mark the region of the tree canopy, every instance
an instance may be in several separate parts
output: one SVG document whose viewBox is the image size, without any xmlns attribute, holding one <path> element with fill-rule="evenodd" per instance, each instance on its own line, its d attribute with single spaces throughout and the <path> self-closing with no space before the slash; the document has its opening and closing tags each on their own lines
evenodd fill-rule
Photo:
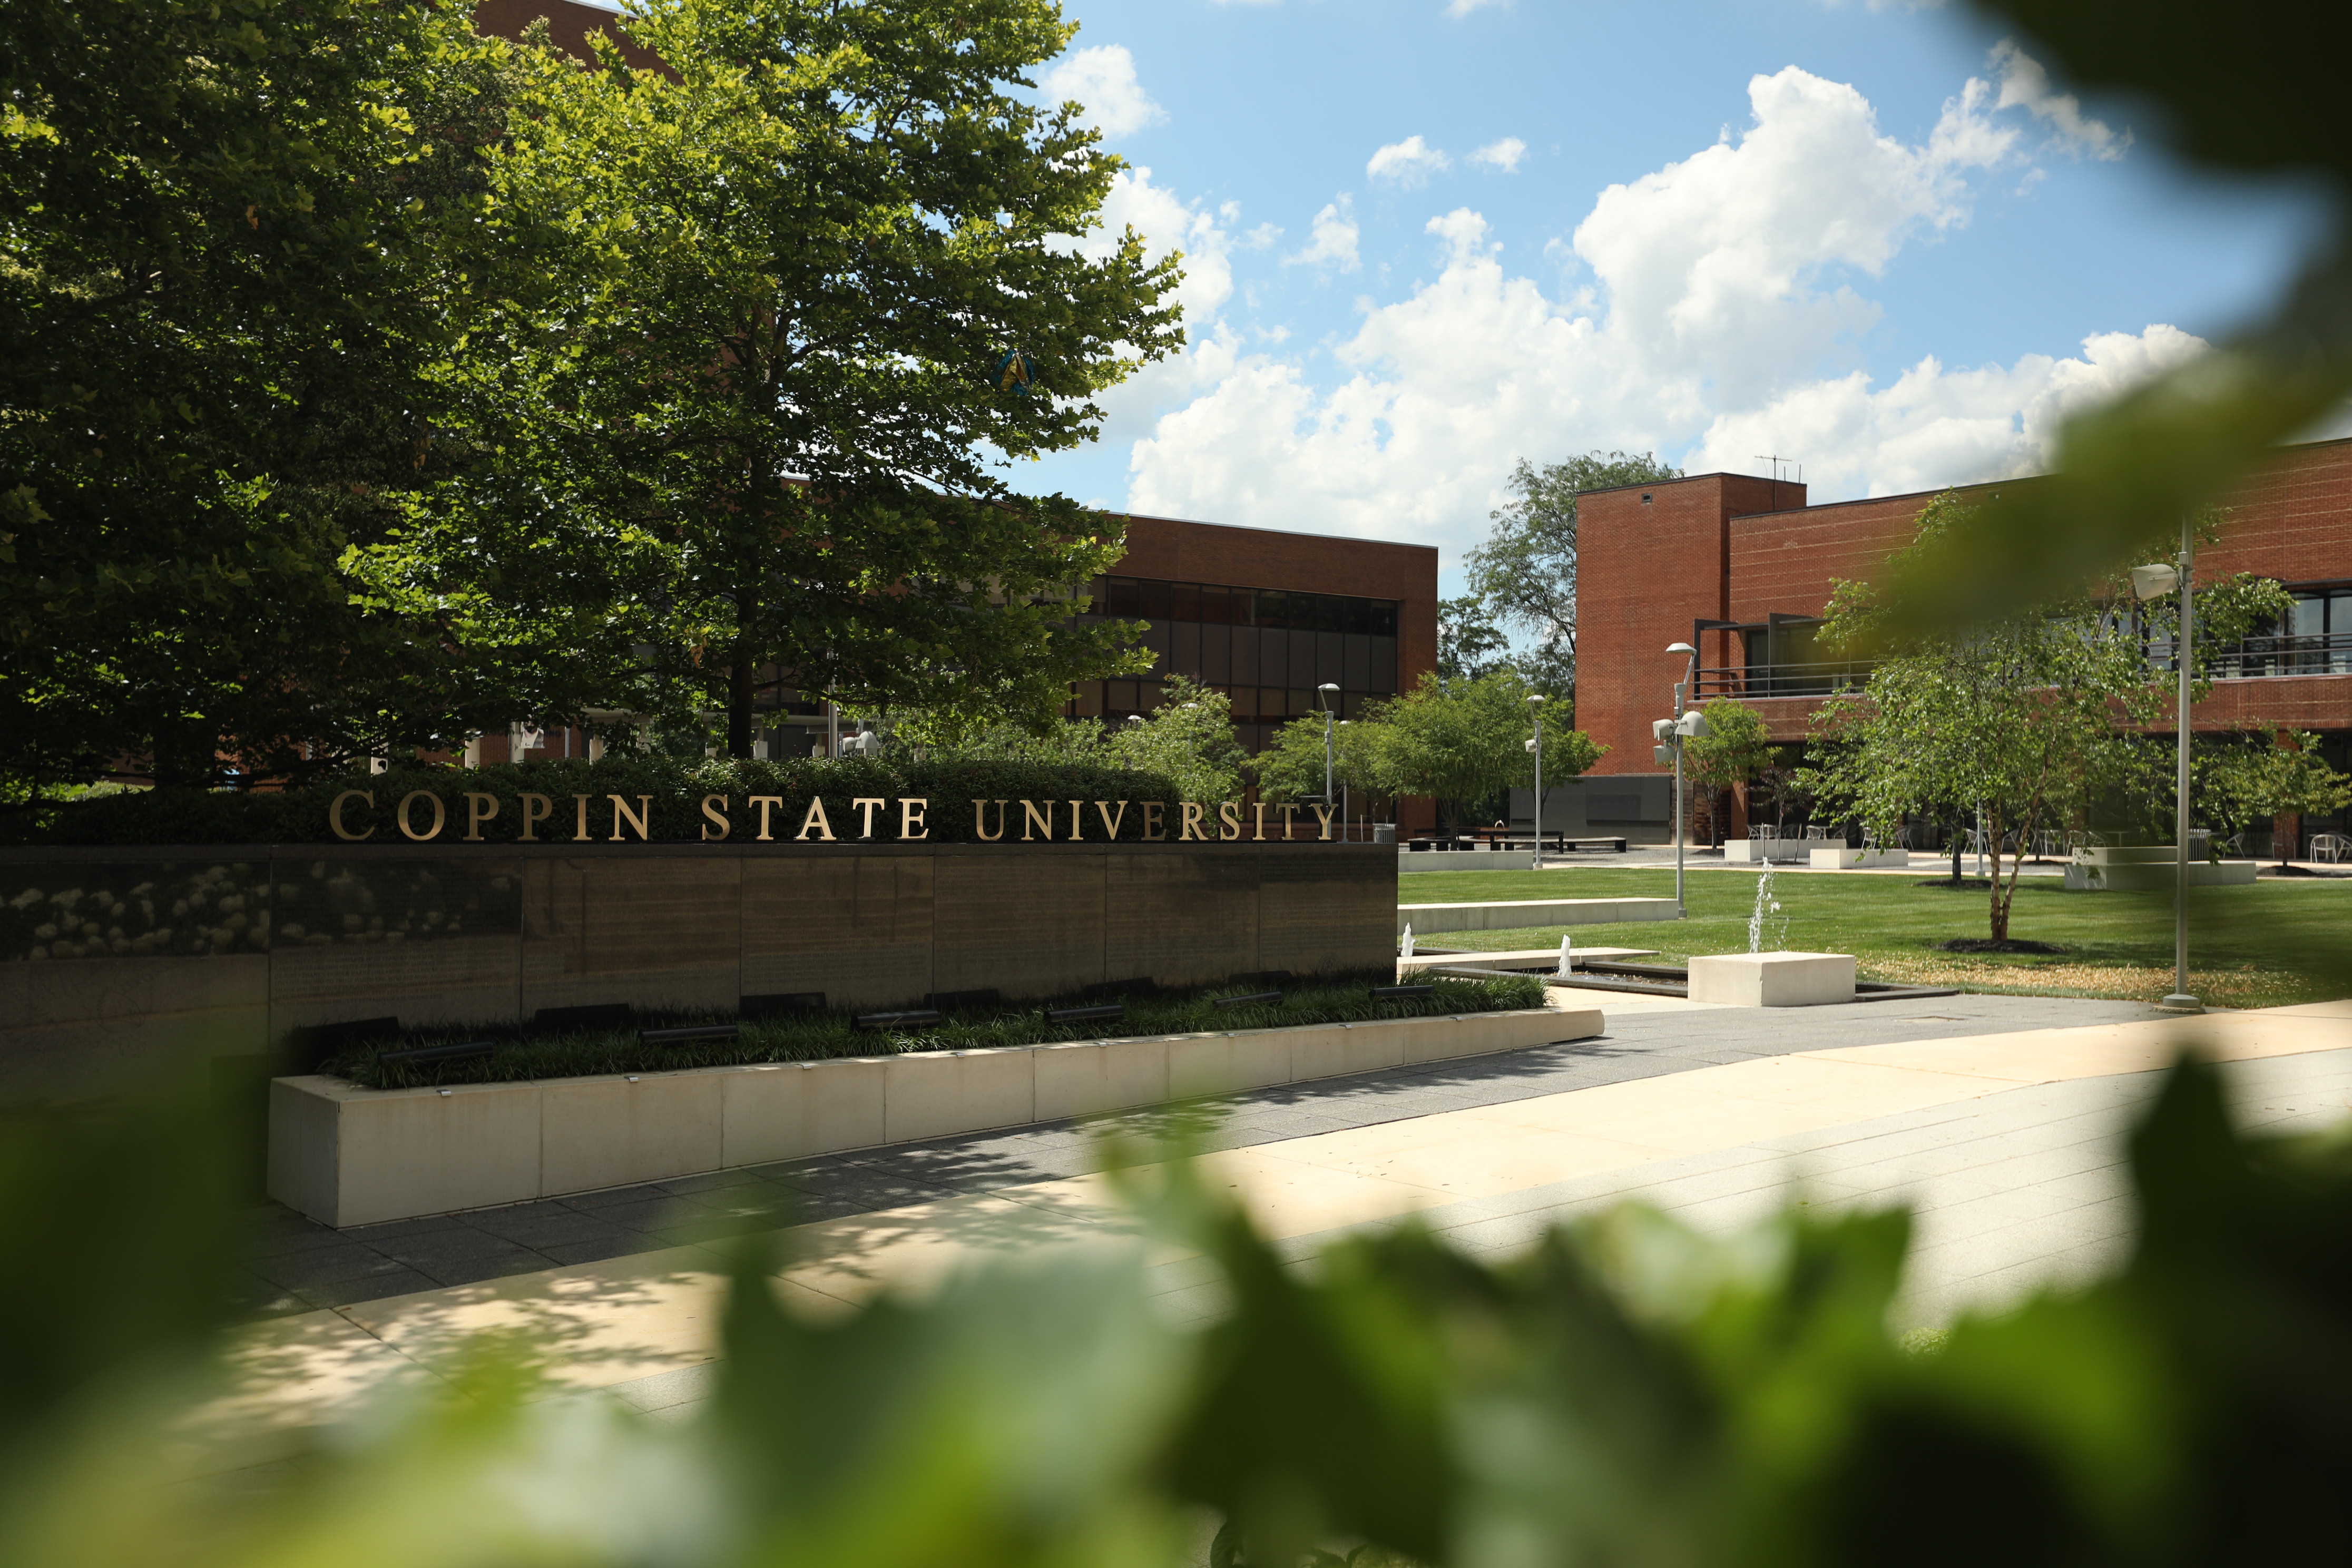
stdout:
<svg viewBox="0 0 2352 1568">
<path fill-rule="evenodd" d="M 1493 525 L 1486 540 L 1465 553 L 1463 569 L 1472 595 L 1503 628 L 1532 637 L 1550 679 L 1537 681 L 1559 696 L 1572 689 L 1577 636 L 1578 497 L 1581 491 L 1662 481 L 1682 476 L 1653 456 L 1596 451 L 1539 467 L 1520 458 L 1507 482 L 1515 499 L 1489 514 Z"/>
</svg>

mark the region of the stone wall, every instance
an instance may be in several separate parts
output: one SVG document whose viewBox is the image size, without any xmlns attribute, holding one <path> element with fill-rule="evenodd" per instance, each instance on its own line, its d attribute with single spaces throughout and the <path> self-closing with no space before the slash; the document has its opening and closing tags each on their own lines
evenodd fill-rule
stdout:
<svg viewBox="0 0 2352 1568">
<path fill-rule="evenodd" d="M 11 850 L 0 853 L 0 1100 L 46 1101 L 101 1094 L 135 1073 L 268 1054 L 298 1028 L 394 1015 L 404 1024 L 510 1024 L 547 1007 L 600 1004 L 732 1010 L 742 994 L 823 991 L 834 1004 L 887 1007 L 933 992 L 992 987 L 1014 999 L 1129 978 L 1192 984 L 1244 973 L 1380 967 L 1394 952 L 1395 852 L 1387 845 L 763 845 L 484 846 L 477 852 L 402 847 Z"/>
</svg>

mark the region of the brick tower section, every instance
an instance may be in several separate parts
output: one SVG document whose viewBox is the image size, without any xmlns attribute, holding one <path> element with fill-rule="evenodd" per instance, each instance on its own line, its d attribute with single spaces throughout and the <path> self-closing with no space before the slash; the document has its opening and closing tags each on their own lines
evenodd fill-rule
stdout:
<svg viewBox="0 0 2352 1568">
<path fill-rule="evenodd" d="M 1578 727 L 1609 749 L 1593 769 L 1594 775 L 1655 773 L 1650 723 L 1672 714 L 1673 685 L 1684 676 L 1687 659 L 1665 653 L 1668 645 L 1691 639 L 1693 620 L 1728 620 L 1730 522 L 1738 515 L 1803 508 L 1806 489 L 1799 483 L 1717 473 L 1652 485 L 1590 492 L 1579 498 Z M 1703 668 L 1738 663 L 1729 635 L 1713 631 L 1698 642 Z"/>
</svg>

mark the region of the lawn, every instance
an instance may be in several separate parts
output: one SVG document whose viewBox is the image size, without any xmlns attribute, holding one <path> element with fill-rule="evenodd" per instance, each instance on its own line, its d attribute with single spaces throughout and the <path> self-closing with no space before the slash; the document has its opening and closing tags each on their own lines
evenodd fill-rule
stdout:
<svg viewBox="0 0 2352 1568">
<path fill-rule="evenodd" d="M 1767 914 L 1763 947 L 1853 953 L 1863 978 L 1983 991 L 2154 1000 L 2171 991 L 2173 904 L 2169 893 L 2067 893 L 2055 879 L 2023 879 L 2016 894 L 2010 935 L 2063 948 L 2053 955 L 1952 954 L 1935 950 L 1940 941 L 1988 936 L 1988 894 L 1980 884 L 1958 892 L 1932 877 L 1781 873 L 1772 882 L 1780 911 Z M 2276 879 L 2244 887 L 2193 889 L 2191 903 L 2191 988 L 2215 1005 L 2260 1006 L 2352 995 L 2352 881 Z M 1565 929 L 1577 943 L 1655 949 L 1675 963 L 1696 954 L 1747 952 L 1758 874 L 1709 868 L 1687 876 L 1687 921 L 1426 934 L 1428 944 L 1493 950 L 1556 947 Z M 1401 880 L 1400 900 L 1415 903 L 1673 895 L 1671 869 L 1578 868 L 1561 871 L 1423 873 Z"/>
</svg>

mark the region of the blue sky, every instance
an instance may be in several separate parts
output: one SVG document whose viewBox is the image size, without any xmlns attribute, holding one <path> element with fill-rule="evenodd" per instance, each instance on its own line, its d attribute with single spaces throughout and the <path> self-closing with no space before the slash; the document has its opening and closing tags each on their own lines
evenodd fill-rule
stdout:
<svg viewBox="0 0 2352 1568">
<path fill-rule="evenodd" d="M 1539 4 L 1538 0 L 1072 0 L 1082 32 L 1045 85 L 1087 104 L 1130 169 L 1108 215 L 1188 254 L 1188 350 L 1114 392 L 1101 443 L 1013 470 L 1013 483 L 1118 507 L 1228 522 L 1437 542 L 1453 558 L 1480 536 L 1513 462 L 1599 448 L 1649 449 L 1692 470 L 1763 471 L 1751 455 L 1776 451 L 1803 462 L 1815 500 L 1902 491 L 2034 469 L 2062 416 L 2231 329 L 2276 288 L 2323 219 L 2305 193 L 2224 191 L 2171 162 L 2144 105 L 2072 99 L 2034 63 L 2032 45 L 1970 11 L 1768 0 L 1741 5 Z"/>
</svg>

